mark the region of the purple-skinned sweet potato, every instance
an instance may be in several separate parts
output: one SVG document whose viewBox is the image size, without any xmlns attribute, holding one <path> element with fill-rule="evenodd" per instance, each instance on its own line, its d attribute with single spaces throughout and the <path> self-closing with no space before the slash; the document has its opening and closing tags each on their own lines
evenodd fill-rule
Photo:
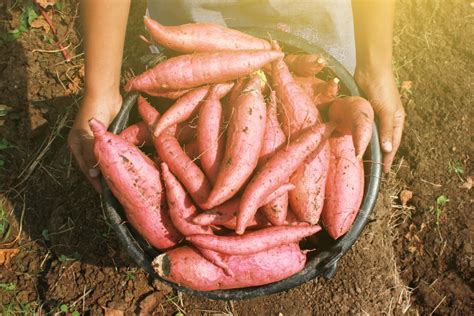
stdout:
<svg viewBox="0 0 474 316">
<path fill-rule="evenodd" d="M 239 209 L 240 197 L 236 197 L 222 204 L 204 212 L 198 215 L 193 219 L 193 223 L 201 225 L 217 225 L 226 223 L 233 219 L 237 216 Z M 266 205 L 276 200 L 283 195 L 287 195 L 288 191 L 294 189 L 294 185 L 287 183 L 278 188 L 272 192 L 263 200 L 262 205 Z"/>
<path fill-rule="evenodd" d="M 166 162 L 172 172 L 180 181 L 186 189 L 192 198 L 199 206 L 203 204 L 209 195 L 210 189 L 210 185 L 206 177 L 199 167 L 189 158 L 181 147 L 175 136 L 176 125 L 164 131 L 159 137 L 152 137 L 154 147 L 157 152 L 158 156 L 162 162 Z M 153 130 L 159 116 L 157 111 L 146 101 L 138 103 L 138 111 L 142 118 L 148 125 L 151 131 Z"/>
<path fill-rule="evenodd" d="M 129 126 L 121 132 L 119 134 L 120 137 L 130 143 L 136 146 L 151 144 L 151 135 L 149 130 L 147 124 L 142 121 L 138 122 Z"/>
<path fill-rule="evenodd" d="M 267 117 L 264 138 L 262 148 L 260 152 L 259 165 L 264 164 L 274 153 L 279 148 L 284 145 L 286 138 L 284 133 L 280 126 L 277 115 L 276 95 L 274 91 L 271 91 L 267 111 Z M 262 205 L 261 211 L 270 222 L 274 225 L 283 225 L 286 219 L 288 204 L 288 193 L 286 193 L 263 206 Z"/>
<path fill-rule="evenodd" d="M 181 234 L 174 228 L 164 203 L 164 194 L 159 171 L 154 163 L 137 148 L 122 139 L 118 136 L 108 132 L 103 124 L 95 119 L 90 119 L 89 124 L 95 138 L 94 151 L 101 172 L 111 191 L 124 208 L 127 220 L 151 245 L 159 249 L 164 250 L 175 246 L 182 238 Z"/>
<path fill-rule="evenodd" d="M 210 87 L 204 86 L 192 90 L 178 99 L 178 100 L 163 113 L 157 123 L 155 129 L 153 133 L 155 137 L 159 136 L 160 134 L 168 128 L 177 124 L 182 123 L 189 119 L 193 113 L 197 112 L 198 107 L 201 105 L 203 100 L 208 93 Z"/>
<path fill-rule="evenodd" d="M 222 51 L 198 53 L 173 57 L 161 63 L 130 80 L 125 86 L 125 91 L 139 91 L 143 92 L 152 91 L 165 91 L 192 88 L 207 84 L 213 84 L 227 82 L 250 74 L 276 59 L 283 57 L 283 53 L 269 50 L 244 50 L 242 51 Z"/>
<path fill-rule="evenodd" d="M 327 139 L 322 146 L 320 151 L 311 154 L 290 178 L 290 182 L 297 185 L 300 189 L 298 191 L 296 188 L 288 193 L 290 204 L 293 212 L 299 220 L 313 224 L 318 223 L 325 199 L 325 188 L 328 171 L 330 150 Z"/>
<path fill-rule="evenodd" d="M 245 33 L 215 24 L 207 23 L 191 23 L 174 26 L 166 26 L 148 17 L 144 17 L 145 24 L 152 37 L 155 42 L 174 51 L 183 53 L 206 52 L 225 50 L 246 50 L 250 49 L 267 50 L 271 49 L 269 42 L 265 40 L 257 38 Z"/>
<path fill-rule="evenodd" d="M 326 184 L 326 195 L 324 207 L 321 216 L 322 223 L 330 236 L 335 239 L 339 238 L 349 230 L 359 210 L 362 201 L 364 190 L 364 171 L 362 161 L 356 158 L 355 151 L 351 135 L 343 135 L 345 136 L 333 137 L 329 139 L 331 155 Z"/>
<path fill-rule="evenodd" d="M 374 112 L 370 103 L 364 98 L 356 96 L 351 96 L 338 99 L 331 103 L 329 107 L 329 119 L 335 123 L 336 123 L 336 130 L 345 135 L 352 135 L 356 155 L 360 160 L 371 140 L 374 121 Z"/>
<path fill-rule="evenodd" d="M 176 228 L 183 236 L 187 236 L 195 234 L 208 234 L 213 235 L 213 232 L 209 226 L 203 226 L 192 223 L 191 219 L 196 215 L 197 211 L 196 207 L 195 207 L 182 186 L 170 171 L 166 163 L 162 163 L 161 168 L 166 191 L 166 197 L 172 222 Z M 204 257 L 214 264 L 224 269 L 227 273 L 231 273 L 225 263 L 224 263 L 220 254 L 214 251 L 204 248 L 198 247 L 198 249 Z"/>
<path fill-rule="evenodd" d="M 334 101 L 337 97 L 337 95 L 339 88 L 339 78 L 334 78 L 328 81 L 323 80 L 315 77 L 294 77 L 295 82 L 297 82 L 310 97 L 313 101 L 316 106 L 321 110 L 326 107 L 328 102 Z"/>
<path fill-rule="evenodd" d="M 196 246 L 216 251 L 223 254 L 234 255 L 245 255 L 252 254 L 267 250 L 287 244 L 298 242 L 302 239 L 313 235 L 320 231 L 321 227 L 317 225 L 312 226 L 308 225 L 295 225 L 293 226 L 276 226 L 260 229 L 256 231 L 250 232 L 240 236 L 225 236 L 209 235 L 203 234 L 186 236 L 186 239 Z"/>
<path fill-rule="evenodd" d="M 221 204 L 234 196 L 241 188 L 253 172 L 257 165 L 265 131 L 266 105 L 261 90 L 262 86 L 260 77 L 256 76 L 252 76 L 245 86 L 242 93 L 236 98 L 235 111 L 234 115 L 231 117 L 227 133 L 226 147 L 224 156 L 221 162 L 214 186 L 204 206 L 204 209 L 209 209 Z"/>
<path fill-rule="evenodd" d="M 314 125 L 305 130 L 295 139 L 279 150 L 260 168 L 258 173 L 252 178 L 244 190 L 239 208 L 239 213 L 236 232 L 238 234 L 243 234 L 246 228 L 248 220 L 254 216 L 260 204 L 266 196 L 287 181 L 288 178 L 293 174 L 309 155 L 320 150 L 324 142 L 330 135 L 334 129 L 334 126 L 330 124 Z"/>
<path fill-rule="evenodd" d="M 206 98 L 201 105 L 199 110 L 197 134 L 197 141 L 199 149 L 201 166 L 211 183 L 215 183 L 220 164 L 224 154 L 225 140 L 223 133 L 223 128 L 222 105 L 220 101 L 230 90 L 234 84 L 232 83 L 225 83 L 212 86 Z"/>
<path fill-rule="evenodd" d="M 272 62 L 272 69 L 271 80 L 272 86 L 276 93 L 279 113 L 283 131 L 290 140 L 300 130 L 318 123 L 319 117 L 319 113 L 315 105 L 310 96 L 306 94 L 301 86 L 295 81 L 283 59 L 281 58 Z M 273 49 L 279 50 L 280 48 L 277 42 L 272 41 Z"/>
<path fill-rule="evenodd" d="M 196 249 L 189 247 L 181 247 L 170 251 L 155 258 L 152 264 L 154 269 L 159 275 L 165 279 L 195 290 L 204 291 L 249 287 L 267 284 L 287 278 L 299 272 L 304 268 L 306 261 L 306 255 L 302 252 L 297 244 L 290 244 L 268 250 L 251 255 L 239 256 L 232 255 L 224 257 L 224 261 L 232 272 L 234 276 L 228 276 L 219 268 L 211 263 L 200 255 Z"/>
<path fill-rule="evenodd" d="M 316 54 L 299 54 L 301 55 L 294 54 L 290 54 L 285 56 L 284 61 L 288 66 L 289 70 L 299 76 L 313 76 L 317 74 L 325 67 L 326 63 L 325 59 L 321 56 Z"/>
</svg>

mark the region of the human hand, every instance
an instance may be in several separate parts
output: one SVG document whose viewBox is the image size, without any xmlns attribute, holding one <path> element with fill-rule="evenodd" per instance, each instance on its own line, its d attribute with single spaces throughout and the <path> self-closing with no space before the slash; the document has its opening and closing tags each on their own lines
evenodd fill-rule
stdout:
<svg viewBox="0 0 474 316">
<path fill-rule="evenodd" d="M 107 128 L 119 111 L 122 101 L 120 94 L 114 94 L 98 96 L 91 96 L 86 94 L 84 98 L 68 136 L 68 145 L 78 164 L 80 169 L 93 186 L 96 191 L 102 192 L 98 177 L 100 173 L 97 167 L 97 162 L 95 158 L 93 150 L 94 140 L 92 133 L 87 122 L 93 117 L 101 121 Z"/>
<path fill-rule="evenodd" d="M 374 70 L 365 68 L 356 68 L 354 77 L 357 83 L 364 93 L 374 109 L 378 123 L 380 143 L 383 153 L 383 169 L 385 173 L 389 172 L 396 153 L 400 145 L 405 117 L 405 113 L 395 81 L 394 75 L 392 69 L 378 69 Z"/>
</svg>

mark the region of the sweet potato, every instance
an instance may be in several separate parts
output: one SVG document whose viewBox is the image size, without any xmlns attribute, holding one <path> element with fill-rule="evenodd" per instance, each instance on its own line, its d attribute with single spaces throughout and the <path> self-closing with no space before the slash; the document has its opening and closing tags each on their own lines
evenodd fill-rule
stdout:
<svg viewBox="0 0 474 316">
<path fill-rule="evenodd" d="M 189 120 L 178 125 L 176 136 L 179 142 L 182 144 L 188 143 L 196 139 L 197 133 L 197 121 L 194 117 Z"/>
<path fill-rule="evenodd" d="M 283 129 L 287 137 L 291 139 L 292 135 L 305 128 L 318 122 L 319 113 L 312 100 L 294 80 L 285 63 L 282 58 L 272 61 L 272 86 L 276 92 L 279 107 L 278 108 Z M 276 50 L 280 50 L 277 42 L 273 41 L 271 46 Z"/>
<path fill-rule="evenodd" d="M 207 235 L 203 234 L 186 236 L 186 239 L 196 246 L 216 251 L 220 253 L 231 255 L 246 255 L 268 250 L 275 247 L 297 242 L 306 237 L 313 235 L 322 229 L 318 225 L 312 226 L 306 225 L 304 226 L 275 226 L 262 229 L 239 236 L 225 236 Z"/>
<path fill-rule="evenodd" d="M 146 125 L 149 131 L 150 131 L 150 127 L 154 128 L 160 117 L 160 113 L 142 96 L 140 95 L 137 100 L 137 107 L 139 114 L 143 121 Z M 173 134 L 177 133 L 176 132 L 176 127 L 173 127 L 168 130 L 168 133 Z M 150 133 L 150 137 L 152 137 L 151 131 Z"/>
<path fill-rule="evenodd" d="M 183 247 L 177 248 L 159 256 L 153 260 L 152 264 L 155 271 L 162 277 L 170 281 L 195 290 L 205 291 L 249 287 L 267 284 L 279 281 L 297 273 L 304 268 L 306 261 L 306 256 L 299 248 L 298 244 L 291 244 L 275 248 L 262 252 L 251 255 L 241 256 L 225 256 L 224 260 L 235 277 L 225 275 L 223 271 L 202 257 L 196 249 L 189 247 Z"/>
<path fill-rule="evenodd" d="M 247 78 L 246 78 L 241 77 L 236 80 L 234 85 L 230 93 L 229 94 L 228 101 L 225 105 L 223 109 L 224 123 L 227 124 L 230 120 L 230 119 L 234 114 L 235 110 L 234 105 L 235 105 L 235 101 L 240 94 L 241 94 L 244 87 L 247 82 Z"/>
<path fill-rule="evenodd" d="M 248 228 L 251 229 L 261 229 L 266 227 L 273 226 L 272 225 L 266 218 L 262 213 L 257 212 L 253 218 L 249 221 Z M 235 216 L 229 220 L 220 224 L 217 224 L 231 230 L 235 230 L 237 225 L 237 217 Z M 216 224 L 211 224 L 214 225 Z"/>
<path fill-rule="evenodd" d="M 184 122 L 191 117 L 193 113 L 197 110 L 198 106 L 201 105 L 204 98 L 207 94 L 209 90 L 209 86 L 205 86 L 192 90 L 180 98 L 161 116 L 156 125 L 155 129 L 153 133 L 156 138 L 165 130 L 169 127 L 180 123 Z"/>
<path fill-rule="evenodd" d="M 270 50 L 270 44 L 266 41 L 238 31 L 215 24 L 205 23 L 193 23 L 176 26 L 165 26 L 148 17 L 144 17 L 145 25 L 153 39 L 158 44 L 177 52 L 185 53 L 204 52 L 210 52 L 220 50 L 247 50 L 251 49 Z"/>
<path fill-rule="evenodd" d="M 268 227 L 272 225 L 267 219 L 267 218 L 262 212 L 257 212 L 253 218 L 249 222 L 247 228 L 254 230 L 255 229 L 260 229 Z M 308 223 L 299 221 L 297 219 L 292 213 L 289 217 L 287 214 L 287 217 L 281 225 L 290 225 L 294 226 L 301 225 L 308 225 Z M 237 217 L 235 216 L 229 220 L 223 223 L 219 223 L 218 225 L 221 225 L 228 229 L 235 230 L 237 226 Z M 262 211 L 262 208 L 258 209 Z M 214 225 L 214 223 L 211 224 Z"/>
<path fill-rule="evenodd" d="M 170 171 L 166 163 L 161 163 L 161 170 L 166 190 L 166 200 L 168 204 L 171 219 L 174 225 L 183 236 L 187 236 L 197 234 L 212 234 L 212 230 L 208 226 L 204 226 L 193 224 L 191 220 L 197 213 L 196 207 L 195 207 L 182 186 Z"/>
<path fill-rule="evenodd" d="M 337 239 L 349 230 L 358 212 L 362 200 L 364 189 L 364 171 L 362 161 L 356 158 L 352 138 L 349 134 L 344 136 L 334 137 L 329 139 L 331 151 L 330 163 L 329 168 L 326 185 L 326 198 L 321 217 L 324 226 L 331 237 Z"/>
<path fill-rule="evenodd" d="M 319 221 L 320 215 L 324 204 L 326 180 L 328 171 L 330 150 L 328 141 L 324 141 L 320 151 L 311 154 L 290 178 L 290 182 L 296 185 L 295 190 L 290 191 L 288 195 L 290 204 L 293 212 L 300 221 L 304 221 L 314 225 Z"/>
<path fill-rule="evenodd" d="M 312 152 L 318 152 L 321 148 L 320 144 L 326 140 L 332 132 L 335 127 L 330 124 L 322 124 L 313 126 L 304 131 L 294 140 L 279 150 L 261 167 L 259 171 L 251 180 L 243 192 L 240 206 L 236 232 L 238 234 L 243 234 L 247 225 L 248 220 L 253 217 L 263 199 L 288 179 Z"/>
<path fill-rule="evenodd" d="M 166 190 L 166 197 L 172 222 L 176 228 L 183 236 L 187 236 L 197 234 L 208 234 L 213 235 L 213 232 L 209 226 L 204 226 L 196 225 L 191 222 L 191 218 L 194 217 L 197 211 L 196 208 L 181 185 L 170 171 L 166 163 L 162 163 L 161 168 Z M 213 251 L 208 249 L 198 247 L 198 249 L 204 257 L 211 262 L 224 269 L 227 273 L 231 273 L 219 253 Z"/>
<path fill-rule="evenodd" d="M 318 111 L 314 103 L 290 74 L 285 64 L 279 60 L 272 63 L 272 78 L 276 91 L 281 103 L 282 117 L 282 122 L 283 128 L 288 138 L 312 124 L 318 123 Z M 321 171 L 321 165 L 318 157 L 318 153 L 314 153 L 306 159 L 304 163 L 298 169 L 290 181 L 295 185 L 295 189 L 289 193 L 289 201 L 290 205 L 299 219 L 315 224 L 320 212 L 312 208 L 313 204 L 318 202 L 322 196 L 320 188 L 314 184 L 314 180 L 318 178 Z M 278 48 L 277 43 L 273 41 L 274 49 Z"/>
<path fill-rule="evenodd" d="M 325 59 L 321 56 L 316 54 L 306 54 L 300 55 L 290 54 L 285 56 L 284 60 L 287 65 L 290 71 L 299 76 L 313 76 L 317 74 L 325 67 L 326 63 Z"/>
<path fill-rule="evenodd" d="M 214 226 L 218 225 L 235 231 L 236 225 L 236 217 L 238 213 L 238 207 L 240 202 L 239 198 L 235 198 L 211 210 L 206 211 L 198 215 L 193 219 L 193 223 L 200 225 L 210 225 Z M 254 217 L 251 218 L 247 226 L 252 229 L 258 229 L 270 226 L 271 224 L 262 214 L 256 213 Z"/>
<path fill-rule="evenodd" d="M 146 123 L 142 121 L 138 122 L 129 126 L 121 132 L 119 134 L 120 137 L 126 141 L 136 146 L 147 144 L 151 144 L 151 134 Z"/>
<path fill-rule="evenodd" d="M 186 189 L 194 201 L 200 206 L 208 197 L 210 190 L 210 186 L 208 181 L 203 173 L 200 169 L 185 153 L 174 135 L 176 130 L 170 127 L 158 137 L 153 137 L 153 144 L 161 161 L 166 162 L 173 173 L 180 181 Z M 143 119 L 148 125 L 151 131 L 153 129 L 158 117 L 157 111 L 147 102 L 138 102 L 138 110 Z"/>
<path fill-rule="evenodd" d="M 190 89 L 180 89 L 182 90 L 178 90 L 158 91 L 154 91 L 150 90 L 146 91 L 147 94 L 153 96 L 158 97 L 175 100 L 183 96 L 192 90 Z"/>
<path fill-rule="evenodd" d="M 336 123 L 336 130 L 345 135 L 352 135 L 356 156 L 361 159 L 371 139 L 374 120 L 374 112 L 370 103 L 362 97 L 352 96 L 338 99 L 331 103 L 329 109 L 329 119 Z"/>
<path fill-rule="evenodd" d="M 337 98 L 337 96 L 339 89 L 339 84 L 340 80 L 338 78 L 334 78 L 332 79 L 327 81 L 323 87 L 321 87 L 321 91 L 320 91 L 316 88 L 314 91 L 315 95 L 313 100 L 318 109 L 322 110 L 327 102 L 330 102 Z"/>
<path fill-rule="evenodd" d="M 277 113 L 276 96 L 274 91 L 270 92 L 270 96 L 267 108 L 267 113 L 265 129 L 262 147 L 259 156 L 259 165 L 260 165 L 267 161 L 274 153 L 277 149 L 285 143 L 286 139 L 285 135 L 281 128 L 278 120 Z"/>
<path fill-rule="evenodd" d="M 260 152 L 259 165 L 264 164 L 276 150 L 284 144 L 286 140 L 286 137 L 279 124 L 277 116 L 276 95 L 274 91 L 271 91 L 270 96 L 270 100 L 268 105 L 265 131 L 263 144 Z M 282 225 L 286 218 L 288 203 L 288 194 L 286 193 L 268 203 L 261 208 L 262 212 L 269 221 L 274 225 Z"/>
<path fill-rule="evenodd" d="M 215 183 L 220 163 L 224 154 L 225 139 L 223 135 L 223 129 L 222 106 L 220 100 L 222 98 L 229 92 L 233 85 L 233 83 L 226 83 L 215 85 L 209 90 L 209 93 L 202 105 L 200 106 L 199 113 L 197 133 L 197 140 L 199 151 L 201 154 L 200 158 L 201 166 L 211 183 Z"/>
<path fill-rule="evenodd" d="M 189 55 L 183 55 L 171 58 L 134 78 L 125 85 L 125 91 L 166 91 L 192 88 L 206 84 L 210 84 L 221 83 L 233 80 L 240 77 L 248 75 L 277 58 L 283 57 L 283 53 L 275 51 L 263 50 L 246 50 L 242 51 L 224 51 L 200 53 Z"/>
<path fill-rule="evenodd" d="M 336 99 L 339 88 L 339 78 L 334 78 L 328 81 L 323 80 L 315 77 L 294 77 L 294 79 L 303 89 L 310 97 L 318 108 L 318 109 L 322 110 L 325 104 L 332 101 Z"/>
<path fill-rule="evenodd" d="M 279 225 L 283 225 L 285 221 L 287 212 L 289 199 L 288 198 L 288 192 L 278 198 L 263 206 L 260 210 L 265 216 L 272 224 L 277 226 Z"/>
<path fill-rule="evenodd" d="M 240 198 L 236 197 L 224 203 L 209 210 L 205 211 L 197 216 L 193 219 L 193 223 L 201 225 L 217 225 L 225 223 L 234 218 L 238 214 L 239 208 Z M 277 199 L 283 195 L 287 194 L 288 191 L 294 189 L 294 185 L 287 183 L 281 186 L 271 193 L 263 200 L 262 205 L 268 204 Z"/>
<path fill-rule="evenodd" d="M 164 205 L 164 194 L 159 171 L 154 163 L 137 148 L 115 135 L 108 132 L 103 124 L 95 119 L 90 119 L 89 124 L 95 138 L 94 151 L 102 174 L 112 192 L 124 208 L 128 222 L 153 246 L 159 249 L 164 250 L 174 246 L 183 238 L 173 225 Z"/>
<path fill-rule="evenodd" d="M 241 94 L 237 97 L 235 107 L 235 112 L 230 121 L 227 133 L 227 142 L 224 157 L 220 164 L 219 171 L 213 188 L 204 206 L 205 209 L 209 209 L 221 204 L 234 196 L 240 189 L 252 173 L 257 165 L 260 151 L 262 146 L 265 127 L 266 107 L 261 90 L 261 79 L 257 76 L 252 76 L 249 80 Z"/>
<path fill-rule="evenodd" d="M 185 187 L 195 202 L 201 207 L 203 207 L 204 203 L 209 195 L 210 189 L 210 185 L 204 174 L 198 166 L 185 154 L 176 138 L 173 136 L 164 135 L 154 139 L 155 148 L 161 160 L 167 163 L 172 171 L 178 178 Z"/>
<path fill-rule="evenodd" d="M 209 210 L 207 210 L 193 218 L 193 223 L 200 225 L 219 225 L 228 221 L 235 217 L 238 212 L 240 201 L 240 197 L 236 197 L 224 203 Z"/>
<path fill-rule="evenodd" d="M 183 146 L 184 151 L 189 158 L 193 161 L 199 160 L 200 154 L 199 147 L 197 141 L 198 140 L 194 140 L 188 143 Z"/>
</svg>

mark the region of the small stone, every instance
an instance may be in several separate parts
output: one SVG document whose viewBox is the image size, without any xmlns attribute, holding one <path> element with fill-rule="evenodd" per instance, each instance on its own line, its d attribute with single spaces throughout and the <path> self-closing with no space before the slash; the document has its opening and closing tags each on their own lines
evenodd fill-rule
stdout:
<svg viewBox="0 0 474 316">
<path fill-rule="evenodd" d="M 361 288 L 358 286 L 357 285 L 355 289 L 358 294 L 361 294 L 362 291 Z"/>
</svg>

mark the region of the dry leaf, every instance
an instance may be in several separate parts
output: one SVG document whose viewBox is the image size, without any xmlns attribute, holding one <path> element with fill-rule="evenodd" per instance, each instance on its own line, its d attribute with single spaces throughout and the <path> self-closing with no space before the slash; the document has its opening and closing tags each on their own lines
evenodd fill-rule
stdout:
<svg viewBox="0 0 474 316">
<path fill-rule="evenodd" d="M 68 83 L 66 89 L 67 87 L 66 95 L 74 94 L 78 92 L 82 81 L 79 77 L 80 76 L 76 76 Z"/>
<path fill-rule="evenodd" d="M 42 28 L 47 34 L 50 30 L 50 26 L 43 17 L 39 17 L 32 21 L 31 26 L 33 28 Z"/>
<path fill-rule="evenodd" d="M 473 184 L 474 181 L 472 176 L 468 176 L 466 180 L 460 187 L 460 188 L 464 188 L 468 190 L 470 190 L 472 188 Z"/>
<path fill-rule="evenodd" d="M 0 266 L 4 265 L 8 266 L 12 257 L 16 255 L 19 251 L 19 249 L 15 249 L 0 249 Z"/>
<path fill-rule="evenodd" d="M 408 190 L 402 190 L 399 195 L 399 197 L 402 203 L 403 208 L 405 208 L 407 207 L 407 203 L 413 196 L 413 192 Z"/>
<path fill-rule="evenodd" d="M 55 5 L 56 1 L 57 0 L 36 0 L 36 3 L 41 6 L 41 7 L 45 9 L 49 6 L 51 6 Z"/>
<path fill-rule="evenodd" d="M 404 236 L 409 242 L 409 244 L 407 248 L 409 252 L 418 255 L 422 256 L 424 253 L 424 248 L 423 243 L 417 234 L 417 229 L 415 225 L 414 224 L 410 224 L 409 228 L 409 232 Z M 424 229 L 423 225 L 421 229 L 419 232 L 423 229 Z"/>
</svg>

